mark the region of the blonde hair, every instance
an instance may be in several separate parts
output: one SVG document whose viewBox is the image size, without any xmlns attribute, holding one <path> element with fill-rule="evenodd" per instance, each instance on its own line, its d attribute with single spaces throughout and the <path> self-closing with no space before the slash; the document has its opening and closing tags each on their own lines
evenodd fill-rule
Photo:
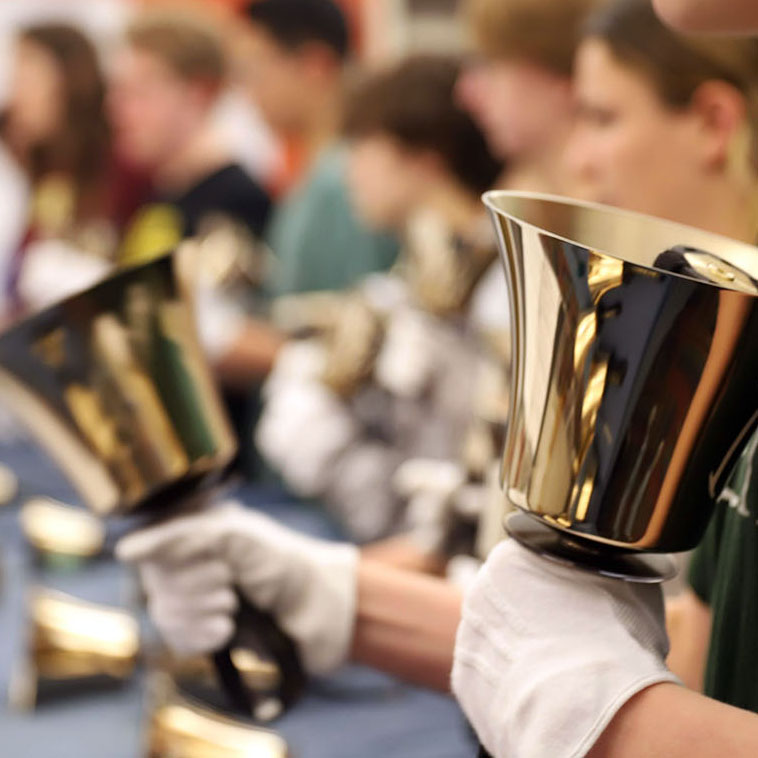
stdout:
<svg viewBox="0 0 758 758">
<path fill-rule="evenodd" d="M 581 37 L 582 27 L 587 16 L 598 4 L 600 0 L 466 0 L 465 11 L 474 42 L 481 53 L 494 58 L 523 58 L 565 76 L 571 76 L 574 55 Z"/>
<path fill-rule="evenodd" d="M 126 40 L 130 46 L 153 55 L 164 63 L 180 78 L 189 81 L 203 81 L 219 87 L 223 84 L 227 73 L 226 59 L 220 36 L 212 18 L 176 9 L 162 9 L 143 12 L 127 27 Z"/>
</svg>

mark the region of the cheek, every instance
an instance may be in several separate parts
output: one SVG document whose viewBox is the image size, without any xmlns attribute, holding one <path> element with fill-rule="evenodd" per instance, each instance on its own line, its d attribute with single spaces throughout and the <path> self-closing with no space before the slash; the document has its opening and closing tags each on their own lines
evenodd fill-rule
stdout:
<svg viewBox="0 0 758 758">
<path fill-rule="evenodd" d="M 258 77 L 255 84 L 252 88 L 252 98 L 259 106 L 266 117 L 274 121 L 275 125 L 282 120 L 286 126 L 297 106 L 304 96 L 302 81 L 290 71 L 288 67 L 284 66 L 280 69 L 274 68 L 266 68 L 266 74 Z"/>
<path fill-rule="evenodd" d="M 400 224 L 409 204 L 413 199 L 413 192 L 405 172 L 390 161 L 372 156 L 357 154 L 351 158 L 349 169 L 349 182 L 352 199 L 358 211 L 365 221 L 373 226 L 388 229 L 393 228 Z"/>
<path fill-rule="evenodd" d="M 43 137 L 55 129 L 62 116 L 61 98 L 58 84 L 52 78 L 33 71 L 20 71 L 15 80 L 11 97 L 11 107 L 19 121 L 37 137 Z"/>
</svg>

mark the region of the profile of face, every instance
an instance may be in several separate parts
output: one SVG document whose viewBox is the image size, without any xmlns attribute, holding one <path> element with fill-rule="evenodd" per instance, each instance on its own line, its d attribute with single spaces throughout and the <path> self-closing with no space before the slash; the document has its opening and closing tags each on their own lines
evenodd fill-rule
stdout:
<svg viewBox="0 0 758 758">
<path fill-rule="evenodd" d="M 486 59 L 469 65 L 460 76 L 456 89 L 458 99 L 476 121 L 486 138 L 491 151 L 500 159 L 517 161 L 537 154 L 552 141 L 556 130 L 570 127 L 572 113 L 570 83 L 566 78 L 528 61 L 516 59 Z"/>
<path fill-rule="evenodd" d="M 372 228 L 390 231 L 401 231 L 411 214 L 423 202 L 431 184 L 435 181 L 435 161 L 431 156 L 405 148 L 389 136 L 379 134 L 357 138 L 350 147 L 348 170 L 348 184 L 351 198 L 357 212 L 364 222 Z"/>
<path fill-rule="evenodd" d="M 686 107 L 674 108 L 663 101 L 651 80 L 639 70 L 618 60 L 606 43 L 598 39 L 587 39 L 576 54 L 575 87 L 578 109 L 575 129 L 569 144 L 567 160 L 578 181 L 577 193 L 588 199 L 694 224 L 698 220 L 688 218 L 689 208 L 696 206 L 692 195 L 701 191 L 703 184 L 723 162 L 728 140 L 727 128 L 708 116 L 708 106 L 694 102 Z"/>
<path fill-rule="evenodd" d="M 284 135 L 297 135 L 304 125 L 308 105 L 314 88 L 320 87 L 324 78 L 338 65 L 320 45 L 304 45 L 301 49 L 291 50 L 281 45 L 263 28 L 254 24 L 248 24 L 237 33 L 233 48 L 233 67 L 235 79 L 242 89 L 257 107 L 272 130 Z"/>
<path fill-rule="evenodd" d="M 195 83 L 184 80 L 155 55 L 143 50 L 127 47 L 119 52 L 114 63 L 108 91 L 107 108 L 116 149 L 127 161 L 147 170 L 158 166 L 175 152 L 178 145 L 202 125 L 210 112 L 214 99 L 211 89 L 202 83 Z"/>
<path fill-rule="evenodd" d="M 42 142 L 54 135 L 61 126 L 64 116 L 65 100 L 63 75 L 53 55 L 43 46 L 31 40 L 21 39 L 16 46 L 14 63 L 7 108 L 10 125 L 16 138 L 25 144 L 30 145 Z"/>
</svg>

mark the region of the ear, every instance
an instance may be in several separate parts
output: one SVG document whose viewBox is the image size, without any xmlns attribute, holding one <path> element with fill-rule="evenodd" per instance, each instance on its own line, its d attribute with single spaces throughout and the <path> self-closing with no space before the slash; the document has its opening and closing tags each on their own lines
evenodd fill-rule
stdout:
<svg viewBox="0 0 758 758">
<path fill-rule="evenodd" d="M 699 134 L 702 140 L 704 161 L 709 168 L 721 168 L 727 161 L 732 143 L 745 121 L 747 114 L 747 108 L 744 95 L 734 86 L 726 82 L 718 80 L 712 80 L 699 85 L 692 98 L 690 108 L 698 120 Z"/>
</svg>

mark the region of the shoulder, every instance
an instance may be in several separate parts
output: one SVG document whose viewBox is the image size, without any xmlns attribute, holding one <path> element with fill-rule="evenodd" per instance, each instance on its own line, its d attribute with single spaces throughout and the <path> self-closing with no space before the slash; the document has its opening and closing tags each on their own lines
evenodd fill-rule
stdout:
<svg viewBox="0 0 758 758">
<path fill-rule="evenodd" d="M 238 164 L 231 163 L 213 172 L 195 186 L 188 194 L 207 192 L 220 193 L 227 196 L 245 196 L 259 198 L 265 198 L 268 202 L 268 195 L 258 183 Z"/>
<path fill-rule="evenodd" d="M 346 176 L 347 162 L 347 153 L 344 145 L 336 145 L 326 149 L 317 159 L 308 173 L 303 186 L 306 190 L 343 195 L 347 194 Z"/>
</svg>

